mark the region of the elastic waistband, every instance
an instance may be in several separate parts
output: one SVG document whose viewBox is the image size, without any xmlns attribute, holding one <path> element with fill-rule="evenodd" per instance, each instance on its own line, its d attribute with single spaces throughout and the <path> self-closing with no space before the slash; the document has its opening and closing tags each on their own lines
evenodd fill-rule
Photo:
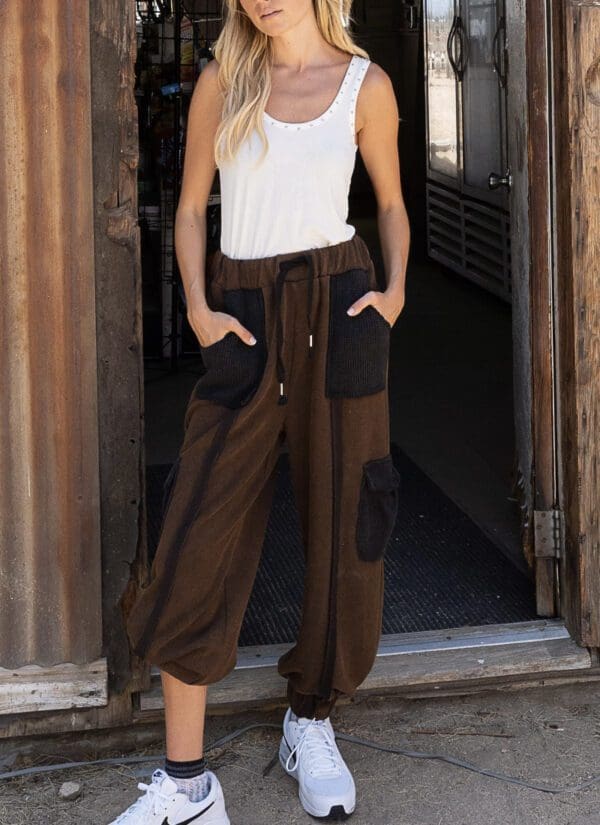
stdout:
<svg viewBox="0 0 600 825">
<path fill-rule="evenodd" d="M 323 277 L 343 272 L 354 267 L 363 267 L 368 269 L 373 265 L 369 250 L 363 238 L 356 232 L 351 238 L 336 244 L 275 255 L 257 259 L 236 259 L 228 257 L 219 249 L 213 253 L 207 277 L 215 284 L 227 288 L 252 288 L 266 286 L 275 283 L 282 262 L 302 256 L 310 255 L 313 261 L 312 273 L 307 272 L 305 267 L 290 271 L 288 280 L 304 280 L 311 277 Z"/>
</svg>

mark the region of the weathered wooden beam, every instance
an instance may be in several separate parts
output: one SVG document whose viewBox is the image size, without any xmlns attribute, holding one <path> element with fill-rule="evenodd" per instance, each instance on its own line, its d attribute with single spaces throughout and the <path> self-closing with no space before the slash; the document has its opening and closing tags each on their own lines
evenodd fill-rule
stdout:
<svg viewBox="0 0 600 825">
<path fill-rule="evenodd" d="M 63 663 L 47 667 L 30 665 L 15 669 L 0 668 L 0 714 L 25 713 L 40 711 L 48 712 L 68 708 L 82 708 L 105 705 L 107 701 L 107 667 L 105 657 L 92 662 L 83 664 Z"/>
<path fill-rule="evenodd" d="M 552 186 L 549 136 L 551 115 L 548 91 L 548 77 L 549 69 L 547 44 L 550 36 L 547 27 L 546 0 L 527 0 L 526 55 L 528 86 L 528 139 L 531 325 L 532 354 L 532 387 L 533 499 L 535 511 L 548 512 L 556 502 L 554 475 L 554 341 L 553 278 L 551 190 Z M 537 540 L 534 534 L 534 556 L 530 561 L 535 571 L 537 613 L 543 616 L 556 616 L 558 611 L 557 590 L 557 559 L 540 553 Z"/>
<path fill-rule="evenodd" d="M 557 249 L 558 284 L 561 447 L 562 486 L 565 504 L 565 562 L 561 577 L 564 615 L 572 632 L 580 642 L 591 647 L 600 645 L 600 282 L 598 276 L 600 266 L 600 5 L 566 1 L 553 5 L 555 126 Z"/>
<path fill-rule="evenodd" d="M 51 710 L 47 709 L 25 713 L 9 713 L 0 716 L 0 754 L 10 747 L 17 737 L 52 736 L 79 732 L 81 742 L 81 732 L 101 730 L 126 726 L 132 723 L 132 695 L 127 691 L 120 694 L 109 694 L 105 705 Z M 4 740 L 9 740 L 9 745 L 3 745 Z"/>
<path fill-rule="evenodd" d="M 518 499 L 521 523 L 521 544 L 526 559 L 532 565 L 534 560 L 532 522 L 534 506 L 533 497 L 533 480 L 532 385 L 531 282 L 532 274 L 530 256 L 531 245 L 529 200 L 530 186 L 528 154 L 529 130 L 528 82 L 526 61 L 528 20 L 526 0 L 513 0 L 506 4 L 506 40 L 509 51 L 506 104 L 508 154 L 512 181 L 509 200 L 510 218 L 510 234 L 513 359 L 513 396 L 515 437 L 514 476 L 514 493 Z"/>
<path fill-rule="evenodd" d="M 130 0 L 91 0 L 90 9 L 92 152 L 94 183 L 95 274 L 99 387 L 98 409 L 100 484 L 102 517 L 101 534 L 103 579 L 102 588 L 103 643 L 108 662 L 110 689 L 120 692 L 134 683 L 140 685 L 147 668 L 131 657 L 123 623 L 123 613 L 146 566 L 146 505 L 144 495 L 143 377 L 140 230 L 138 223 L 137 171 L 139 150 L 138 113 L 134 95 L 136 50 L 135 3 Z"/>
</svg>

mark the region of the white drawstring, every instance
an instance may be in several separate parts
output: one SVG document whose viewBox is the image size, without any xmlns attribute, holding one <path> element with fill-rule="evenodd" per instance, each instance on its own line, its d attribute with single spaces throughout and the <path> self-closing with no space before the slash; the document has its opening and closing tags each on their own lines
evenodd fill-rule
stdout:
<svg viewBox="0 0 600 825">
<path fill-rule="evenodd" d="M 291 771 L 290 764 L 292 757 L 296 753 L 296 766 L 302 752 L 305 748 L 309 756 L 310 774 L 315 777 L 338 776 L 341 772 L 337 757 L 335 741 L 324 720 L 318 720 L 314 717 L 304 726 L 299 739 L 287 758 L 286 763 L 286 769 Z"/>
</svg>

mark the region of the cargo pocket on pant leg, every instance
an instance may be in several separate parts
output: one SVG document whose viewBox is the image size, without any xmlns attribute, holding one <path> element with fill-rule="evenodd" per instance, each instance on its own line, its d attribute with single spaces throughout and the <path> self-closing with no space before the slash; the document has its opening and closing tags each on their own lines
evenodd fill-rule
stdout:
<svg viewBox="0 0 600 825">
<path fill-rule="evenodd" d="M 347 309 L 369 289 L 369 272 L 363 268 L 355 268 L 329 277 L 330 291 L 329 297 L 330 301 L 325 393 L 326 397 L 359 397 L 380 391 L 386 388 L 391 325 L 375 307 L 368 305 L 357 316 L 348 316 Z"/>
<path fill-rule="evenodd" d="M 375 561 L 382 558 L 392 534 L 398 510 L 400 475 L 393 463 L 391 454 L 364 462 L 356 526 L 356 544 L 358 556 L 364 561 Z"/>
<path fill-rule="evenodd" d="M 245 344 L 235 332 L 227 332 L 224 337 L 206 347 L 200 347 L 205 371 L 195 386 L 193 394 L 196 398 L 205 399 L 232 409 L 244 406 L 252 399 L 260 384 L 264 372 L 267 356 L 265 333 L 265 317 L 264 296 L 261 288 L 237 288 L 223 291 L 223 311 L 237 318 L 256 338 L 256 345 Z"/>
</svg>

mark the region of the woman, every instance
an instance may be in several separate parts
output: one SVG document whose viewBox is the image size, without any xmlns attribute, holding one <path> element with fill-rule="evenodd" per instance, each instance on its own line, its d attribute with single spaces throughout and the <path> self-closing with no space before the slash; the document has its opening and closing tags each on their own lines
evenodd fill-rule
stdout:
<svg viewBox="0 0 600 825">
<path fill-rule="evenodd" d="M 114 822 L 143 825 L 224 825 L 229 822 L 219 781 L 202 757 L 206 688 L 235 667 L 239 632 L 259 561 L 282 441 L 287 440 L 293 485 L 302 525 L 306 564 L 301 625 L 296 645 L 279 658 L 278 671 L 287 681 L 288 700 L 280 748 L 280 764 L 297 781 L 301 803 L 310 815 L 344 820 L 355 808 L 355 782 L 336 745 L 329 714 L 340 694 L 350 696 L 372 667 L 380 636 L 383 595 L 383 556 L 396 514 L 399 478 L 390 456 L 387 386 L 389 333 L 403 307 L 409 228 L 401 191 L 397 142 L 398 112 L 390 79 L 351 39 L 343 24 L 352 0 L 226 0 L 224 28 L 194 90 L 190 109 L 182 191 L 176 215 L 176 251 L 185 290 L 189 322 L 198 338 L 206 369 L 192 392 L 185 415 L 183 443 L 166 487 L 165 517 L 149 583 L 141 591 L 127 622 L 133 651 L 160 667 L 165 703 L 168 758 L 138 801 Z M 347 221 L 348 192 L 359 147 L 378 201 L 378 224 L 387 278 L 386 289 L 380 291 L 367 246 Z M 222 200 L 222 244 L 205 272 L 207 198 L 218 166 Z"/>
</svg>

